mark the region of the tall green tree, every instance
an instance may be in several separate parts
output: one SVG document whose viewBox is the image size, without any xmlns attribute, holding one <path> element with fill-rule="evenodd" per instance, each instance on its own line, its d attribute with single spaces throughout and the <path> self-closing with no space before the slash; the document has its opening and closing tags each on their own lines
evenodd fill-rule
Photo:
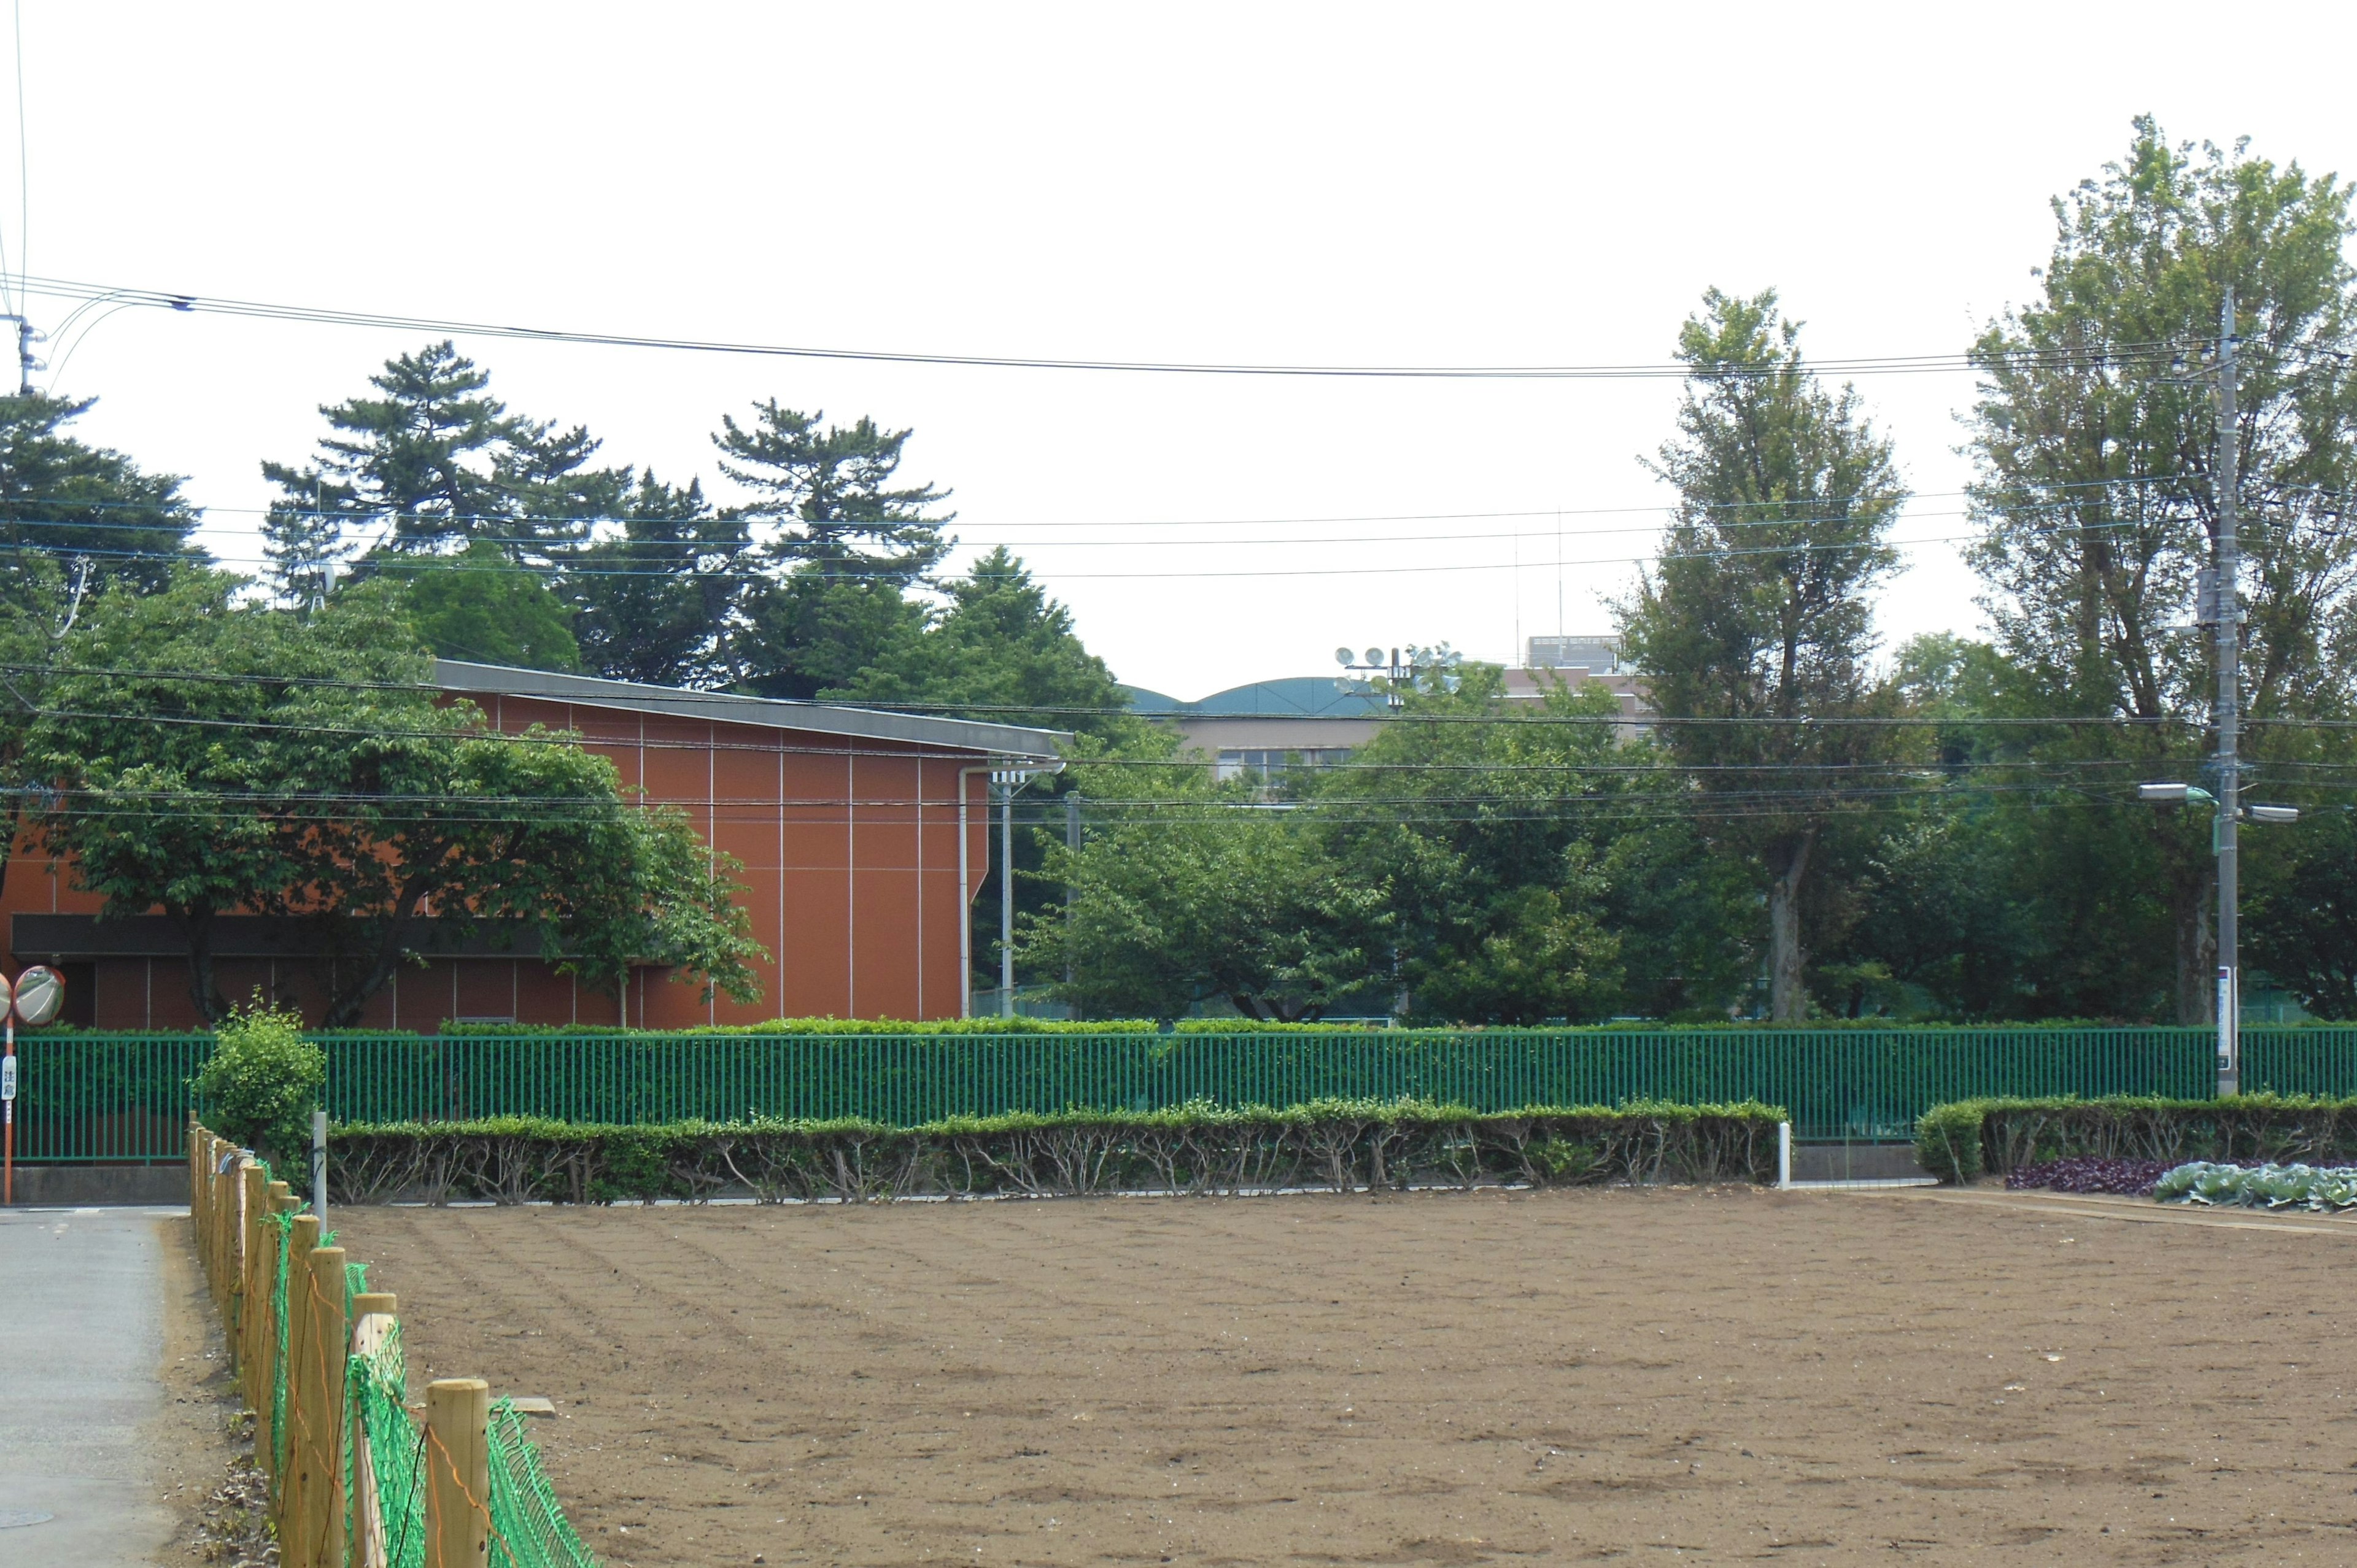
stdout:
<svg viewBox="0 0 2357 1568">
<path fill-rule="evenodd" d="M 457 554 L 382 562 L 379 569 L 399 585 L 405 616 L 435 654 L 454 660 L 550 671 L 577 671 L 581 662 L 570 607 L 553 592 L 539 573 L 514 564 L 500 545 L 479 539 Z"/>
<path fill-rule="evenodd" d="M 1585 1022 L 1613 1011 L 1623 986 L 1622 940 L 1608 925 L 1611 902 L 1605 867 L 1616 819 L 1626 811 L 1622 754 L 1611 722 L 1618 704 L 1602 688 L 1556 689 L 1537 704 L 1504 700 L 1500 669 L 1474 663 L 1419 675 L 1396 716 L 1343 764 L 1306 773 L 1309 821 L 1323 832 L 1329 855 L 1357 886 L 1387 886 L 1393 980 L 1415 1019 L 1530 1025 L 1558 1017 Z"/>
<path fill-rule="evenodd" d="M 705 499 L 699 480 L 679 488 L 662 482 L 644 472 L 624 503 L 620 532 L 599 538 L 566 557 L 564 590 L 575 607 L 575 630 L 587 666 L 609 678 L 699 689 L 725 688 L 737 678 L 738 609 L 751 575 L 749 526 L 743 517 L 716 511 Z"/>
<path fill-rule="evenodd" d="M 1664 726 L 1663 746 L 1692 775 L 1695 812 L 1716 841 L 1756 861 L 1766 883 L 1771 1015 L 1781 1022 L 1804 1019 L 1808 1008 L 1803 911 L 1824 838 L 1844 797 L 1839 770 L 1874 757 L 1874 730 L 1841 724 L 1873 710 L 1871 596 L 1896 560 L 1885 538 L 1906 497 L 1888 441 L 1871 428 L 1852 389 L 1827 391 L 1802 360 L 1798 325 L 1781 317 L 1774 290 L 1744 299 L 1712 289 L 1680 334 L 1677 354 L 1689 371 L 1675 438 L 1663 446 L 1653 470 L 1677 489 L 1680 504 L 1633 598 L 1621 607 L 1626 653 L 1648 676 L 1655 709 L 1678 723 Z"/>
<path fill-rule="evenodd" d="M 565 429 L 512 413 L 489 391 L 490 374 L 446 341 L 389 360 L 370 381 L 374 393 L 318 409 L 329 426 L 309 464 L 264 462 L 262 473 L 279 491 L 263 525 L 273 582 L 288 603 L 316 604 L 368 533 L 372 550 L 402 554 L 447 554 L 478 540 L 492 542 L 516 563 L 545 565 L 555 552 L 583 537 L 589 520 L 612 516 L 632 479 L 630 469 L 591 467 L 599 444 L 581 426 Z"/>
<path fill-rule="evenodd" d="M 2247 752 L 2262 772 L 2338 755 L 2330 738 L 2276 722 L 2346 714 L 2354 649 L 2345 635 L 2357 564 L 2346 499 L 2357 478 L 2357 303 L 2344 246 L 2351 231 L 2351 186 L 2231 149 L 2169 143 L 2148 116 L 2137 120 L 2126 156 L 2055 203 L 2056 238 L 2034 300 L 1993 322 L 1975 348 L 1984 381 L 1973 417 L 1974 499 L 1984 538 L 1975 553 L 2005 656 L 2018 671 L 2021 714 L 2072 719 L 2043 738 L 2039 757 L 2049 765 L 2106 765 L 2118 781 L 2102 805 L 2120 820 L 2106 831 L 2135 848 L 2115 872 L 2141 882 L 2166 912 L 2158 937 L 2174 950 L 2177 1017 L 2191 1025 L 2213 1018 L 2215 869 L 2205 821 L 2137 806 L 2125 787 L 2136 778 L 2192 777 L 2201 767 L 2212 685 L 2206 637 L 2193 630 L 2197 579 L 2214 553 L 2216 409 L 2209 377 L 2224 288 L 2237 290 L 2241 400 L 2234 439 L 2239 456 Z"/>
<path fill-rule="evenodd" d="M 727 414 L 714 438 L 722 472 L 753 498 L 728 512 L 754 529 L 770 575 L 743 601 L 741 681 L 759 695 L 803 698 L 846 685 L 900 642 L 921 632 L 926 616 L 906 593 L 937 565 L 953 543 L 942 531 L 954 515 L 935 510 L 949 492 L 896 481 L 910 430 L 887 431 L 865 416 L 849 427 L 823 424 L 823 413 L 788 410 L 772 400 L 756 405 L 751 422 L 742 424 Z"/>
<path fill-rule="evenodd" d="M 946 603 L 929 618 L 921 635 L 892 643 L 853 678 L 823 693 L 846 700 L 920 708 L 996 722 L 1037 725 L 1092 734 L 1114 745 L 1139 732 L 1140 721 L 1129 714 L 1127 694 L 1101 658 L 1089 652 L 1074 629 L 1071 612 L 1035 580 L 1021 561 L 1001 545 L 974 562 L 965 575 L 944 585 Z"/>
<path fill-rule="evenodd" d="M 91 607 L 67 639 L 50 704 L 28 737 L 33 766 L 59 787 L 38 817 L 39 833 L 113 918 L 163 910 L 184 936 L 191 1000 L 209 1020 L 227 1011 L 212 967 L 220 920 L 236 914 L 269 915 L 311 927 L 325 976 L 327 1026 L 347 1026 L 403 963 L 480 926 L 599 990 L 618 993 L 634 964 L 667 965 L 741 996 L 757 991 L 747 960 L 758 953 L 727 876 L 679 811 L 640 807 L 625 796 L 611 765 L 558 735 L 494 736 L 469 705 L 438 705 L 426 683 L 427 660 L 388 584 L 340 593 L 308 618 L 239 600 L 239 579 L 191 572 L 160 594 L 115 591 Z"/>
<path fill-rule="evenodd" d="M 1072 901 L 1018 919 L 1019 957 L 1037 973 L 1059 976 L 1054 992 L 1086 1015 L 1175 1017 L 1205 1000 L 1225 1001 L 1245 1018 L 1289 1020 L 1316 1018 L 1389 971 L 1387 887 L 1359 883 L 1326 853 L 1317 832 L 1256 799 L 1248 781 L 1214 782 L 1200 761 L 1172 758 L 1170 736 L 1143 738 L 1129 755 L 1077 765 L 1073 769 L 1092 803 L 1091 832 L 1078 852 L 1053 844 L 1045 872 L 1053 884 L 1072 888 Z"/>
<path fill-rule="evenodd" d="M 28 761 L 27 745 L 36 711 L 44 705 L 61 643 L 88 606 L 110 592 L 155 593 L 207 559 L 191 537 L 200 514 L 181 494 L 181 478 L 146 473 L 124 454 L 82 442 L 67 428 L 95 402 L 35 396 L 0 397 L 0 889 L 5 889 L 8 860 L 22 826 L 23 789 L 48 783 Z"/>
</svg>

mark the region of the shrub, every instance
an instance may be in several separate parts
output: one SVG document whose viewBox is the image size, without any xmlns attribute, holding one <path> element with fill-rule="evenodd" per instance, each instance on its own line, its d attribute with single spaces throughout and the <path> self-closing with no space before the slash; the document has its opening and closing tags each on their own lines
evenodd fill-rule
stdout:
<svg viewBox="0 0 2357 1568">
<path fill-rule="evenodd" d="M 1921 1166 L 1945 1182 L 1970 1182 L 1986 1171 L 2004 1176 L 2036 1163 L 2075 1157 L 2161 1161 L 2172 1165 L 2195 1161 L 2252 1164 L 2301 1161 L 2327 1165 L 2357 1164 L 2357 1098 L 2260 1094 L 2177 1101 L 2147 1095 L 2097 1099 L 1984 1099 L 1937 1105 L 1918 1119 L 1916 1146 Z"/>
<path fill-rule="evenodd" d="M 1193 1105 L 1163 1112 L 1021 1113 L 896 1127 L 857 1120 L 694 1122 L 628 1126 L 570 1123 L 532 1118 L 338 1127 L 331 1131 L 329 1180 L 337 1202 L 367 1203 L 406 1197 L 603 1203 L 704 1197 L 730 1189 L 767 1201 L 985 1196 L 1064 1197 L 1122 1191 L 1216 1193 L 1300 1187 L 1374 1188 L 1772 1179 L 1779 1110 L 1753 1103 L 1717 1106 L 1636 1103 L 1612 1108 L 1534 1108 L 1497 1114 L 1424 1102 L 1326 1100 L 1280 1110 Z"/>
<path fill-rule="evenodd" d="M 294 1168 L 304 1162 L 310 1140 L 310 1112 L 321 1101 L 326 1078 L 326 1057 L 319 1046 L 305 1037 L 302 1019 L 296 1012 L 274 1010 L 257 993 L 248 1008 L 233 1011 L 218 1031 L 216 1049 L 192 1080 L 192 1089 L 206 1106 L 209 1123 L 222 1136 L 253 1148 L 284 1168 Z"/>
</svg>

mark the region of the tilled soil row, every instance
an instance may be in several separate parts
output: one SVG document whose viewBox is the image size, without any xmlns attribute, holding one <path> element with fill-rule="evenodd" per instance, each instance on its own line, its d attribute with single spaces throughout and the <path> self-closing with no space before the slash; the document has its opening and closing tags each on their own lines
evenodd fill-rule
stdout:
<svg viewBox="0 0 2357 1568">
<path fill-rule="evenodd" d="M 2219 1563 L 2357 1559 L 2357 1420 L 2341 1320 L 2357 1251 L 2323 1230 L 2117 1223 L 2058 1206 L 1716 1188 L 804 1208 L 342 1209 L 333 1222 L 380 1287 L 400 1293 L 414 1377 L 484 1374 L 500 1392 L 550 1396 L 561 1413 L 536 1424 L 559 1492 L 591 1545 L 611 1564 L 1483 1563 L 1699 1553 L 1706 1561 Z"/>
</svg>

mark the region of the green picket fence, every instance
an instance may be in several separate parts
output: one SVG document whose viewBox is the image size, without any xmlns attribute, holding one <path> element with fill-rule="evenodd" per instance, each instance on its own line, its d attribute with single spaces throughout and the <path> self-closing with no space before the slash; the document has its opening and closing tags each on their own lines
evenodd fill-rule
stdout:
<svg viewBox="0 0 2357 1568">
<path fill-rule="evenodd" d="M 1905 1138 L 1916 1116 L 1935 1102 L 1987 1095 L 2210 1094 L 2214 1087 L 2214 1035 L 2200 1028 L 1992 1028 L 1395 1031 L 1281 1034 L 1145 1034 L 343 1036 L 327 1039 L 328 1111 L 341 1122 L 436 1121 L 516 1113 L 579 1122 L 647 1123 L 693 1119 L 856 1117 L 898 1125 L 1017 1111 L 1168 1108 L 1196 1099 L 1223 1105 L 1287 1106 L 1320 1098 L 1420 1098 L 1493 1112 L 1539 1105 L 1611 1105 L 1646 1098 L 1692 1103 L 1755 1100 L 1788 1108 L 1803 1140 Z M 17 1157 L 32 1163 L 176 1160 L 191 1101 L 188 1081 L 211 1047 L 206 1036 L 22 1036 Z M 2306 1026 L 2246 1029 L 2244 1077 L 2248 1087 L 2293 1093 L 2357 1094 L 2357 1028 Z"/>
</svg>

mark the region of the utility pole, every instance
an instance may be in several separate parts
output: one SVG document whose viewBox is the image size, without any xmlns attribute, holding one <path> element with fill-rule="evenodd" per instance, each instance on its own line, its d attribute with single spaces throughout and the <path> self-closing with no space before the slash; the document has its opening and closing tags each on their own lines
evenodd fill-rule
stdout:
<svg viewBox="0 0 2357 1568">
<path fill-rule="evenodd" d="M 2238 760 L 2240 614 L 2238 588 L 2239 551 L 2236 516 L 2238 446 L 2234 291 L 2229 285 L 2222 305 L 2219 357 L 2217 448 L 2215 465 L 2218 529 L 2216 548 L 2217 687 L 2216 714 L 2218 781 L 2215 844 L 2219 897 L 2217 940 L 2218 1092 L 2222 1096 L 2237 1093 L 2239 1081 L 2238 843 L 2240 776 Z"/>
<path fill-rule="evenodd" d="M 1065 800 L 1066 817 L 1065 836 L 1069 854 L 1076 857 L 1082 846 L 1081 791 L 1076 789 L 1067 793 Z M 1068 987 L 1075 983 L 1076 966 L 1070 943 L 1070 929 L 1076 904 L 1077 886 L 1068 875 L 1065 891 L 1065 908 L 1067 940 L 1067 958 L 1064 979 Z"/>
<path fill-rule="evenodd" d="M 37 370 L 44 368 L 34 353 L 34 344 L 46 340 L 43 335 L 36 331 L 27 317 L 20 314 L 0 313 L 0 322 L 13 322 L 15 326 L 20 368 L 19 397 L 30 397 L 34 392 L 30 380 Z"/>
<path fill-rule="evenodd" d="M 1001 955 L 1000 1016 L 1011 1018 L 1016 1015 L 1012 943 L 1014 913 L 1014 846 L 1012 832 L 1012 804 L 1015 793 L 1025 780 L 1022 775 L 1012 775 L 1001 791 Z"/>
</svg>

